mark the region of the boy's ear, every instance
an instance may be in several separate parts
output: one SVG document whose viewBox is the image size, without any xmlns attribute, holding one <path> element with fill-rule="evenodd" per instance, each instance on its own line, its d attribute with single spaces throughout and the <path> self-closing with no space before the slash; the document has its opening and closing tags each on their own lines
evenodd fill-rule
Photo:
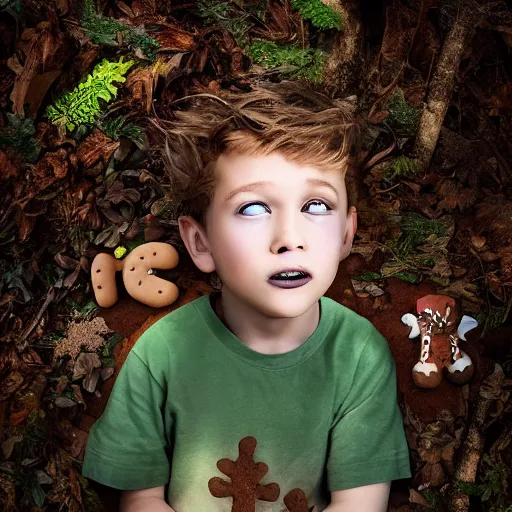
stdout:
<svg viewBox="0 0 512 512">
<path fill-rule="evenodd" d="M 356 233 L 357 229 L 357 212 L 356 208 L 352 206 L 349 210 L 346 221 L 343 243 L 340 255 L 340 262 L 344 259 L 350 254 L 352 247 L 353 239 Z"/>
<path fill-rule="evenodd" d="M 179 216 L 178 221 L 180 234 L 189 254 L 198 268 L 203 272 L 210 273 L 215 270 L 215 266 L 205 230 L 203 226 L 190 216 Z"/>
</svg>

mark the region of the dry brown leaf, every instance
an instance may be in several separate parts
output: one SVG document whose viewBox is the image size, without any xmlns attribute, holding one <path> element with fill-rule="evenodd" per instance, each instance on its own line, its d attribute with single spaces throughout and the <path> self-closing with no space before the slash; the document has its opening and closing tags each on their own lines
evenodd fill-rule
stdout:
<svg viewBox="0 0 512 512">
<path fill-rule="evenodd" d="M 15 163 L 15 158 L 7 152 L 0 150 L 0 181 L 18 177 L 21 171 L 21 166 Z"/>
<path fill-rule="evenodd" d="M 440 463 L 431 464 L 427 463 L 422 469 L 419 474 L 418 477 L 424 486 L 433 487 L 438 487 L 444 484 L 446 480 L 446 477 L 443 469 Z"/>
<path fill-rule="evenodd" d="M 10 476 L 4 476 L 0 474 L 0 501 L 2 504 L 3 510 L 11 512 L 18 512 L 17 502 L 16 497 L 16 487 L 15 483 Z"/>
<path fill-rule="evenodd" d="M 476 233 L 484 235 L 487 233 L 487 237 L 491 243 L 499 245 L 504 245 L 512 241 L 512 224 L 510 220 L 512 217 L 512 201 L 509 201 L 501 195 L 489 196 L 485 201 L 476 205 L 477 211 L 473 227 Z"/>
<path fill-rule="evenodd" d="M 508 283 L 512 283 L 512 247 L 509 246 L 499 248 L 498 253 L 501 259 L 500 264 L 501 268 L 502 278 L 504 282 L 503 284 Z"/>
<path fill-rule="evenodd" d="M 33 230 L 35 226 L 36 220 L 36 216 L 27 216 L 20 207 L 16 209 L 15 221 L 18 227 L 18 239 L 20 243 L 24 243 L 29 237 Z"/>
<path fill-rule="evenodd" d="M 111 139 L 105 135 L 102 131 L 95 129 L 92 134 L 87 137 L 80 145 L 76 153 L 77 158 L 84 165 L 85 169 L 88 169 L 99 162 L 106 166 L 115 150 L 119 147 L 120 143 Z"/>
<path fill-rule="evenodd" d="M 67 152 L 63 147 L 54 152 L 46 153 L 38 162 L 35 166 L 31 166 L 28 174 L 29 178 L 34 186 L 34 193 L 38 194 L 59 179 L 66 177 L 70 166 Z"/>
<path fill-rule="evenodd" d="M 417 491 L 413 489 L 409 489 L 409 499 L 410 503 L 417 504 L 423 506 L 430 507 L 431 504 Z"/>
<path fill-rule="evenodd" d="M 2 379 L 2 385 L 0 389 L 0 403 L 8 398 L 22 385 L 25 380 L 25 378 L 21 372 L 17 371 L 12 371 L 8 376 Z"/>
<path fill-rule="evenodd" d="M 16 53 L 8 61 L 8 65 L 17 74 L 10 98 L 13 103 L 13 112 L 21 117 L 25 115 L 24 107 L 25 103 L 29 103 L 29 110 L 34 116 L 44 95 L 59 73 L 64 62 L 60 55 L 64 47 L 64 39 L 59 27 L 59 21 L 56 15 L 48 11 L 48 21 L 43 21 L 34 28 L 25 28 L 17 44 Z M 39 79 L 36 88 L 32 83 L 36 76 L 43 73 L 48 73 L 44 79 Z M 18 59 L 19 53 L 24 54 L 23 65 Z M 38 88 L 46 88 L 44 93 Z"/>
<path fill-rule="evenodd" d="M 157 9 L 156 0 L 134 0 L 132 3 L 132 10 L 136 16 L 142 15 L 153 14 L 157 14 Z"/>
<path fill-rule="evenodd" d="M 153 36 L 160 44 L 159 51 L 188 52 L 193 50 L 196 48 L 196 44 L 194 35 L 177 25 L 169 23 L 157 23 L 159 30 L 155 32 Z"/>
<path fill-rule="evenodd" d="M 279 0 L 267 3 L 267 9 L 265 15 L 265 29 L 261 29 L 256 27 L 253 30 L 254 35 L 262 39 L 272 41 L 281 44 L 287 44 L 295 42 L 304 35 L 304 31 L 299 13 L 295 10 L 292 10 L 290 0 Z"/>
<path fill-rule="evenodd" d="M 461 184 L 453 180 L 441 180 L 436 188 L 436 192 L 441 198 L 438 204 L 438 208 L 443 209 L 450 212 L 458 208 L 463 211 L 474 205 L 478 197 L 478 192 L 474 189 L 465 187 Z"/>
<path fill-rule="evenodd" d="M 13 435 L 15 436 L 11 436 L 2 443 L 2 453 L 5 460 L 8 460 L 11 456 L 15 444 L 23 440 L 23 436 L 19 435 Z"/>
<path fill-rule="evenodd" d="M 417 15 L 413 10 L 408 8 L 398 0 L 393 0 L 392 5 L 386 8 L 386 24 L 380 51 L 380 57 L 391 62 L 401 63 L 405 61 L 409 47 L 414 27 L 417 21 Z"/>
</svg>

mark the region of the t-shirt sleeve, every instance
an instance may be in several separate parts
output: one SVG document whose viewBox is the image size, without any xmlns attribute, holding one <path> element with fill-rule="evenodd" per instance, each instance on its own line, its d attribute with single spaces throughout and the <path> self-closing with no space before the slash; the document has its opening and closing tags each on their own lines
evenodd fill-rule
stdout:
<svg viewBox="0 0 512 512">
<path fill-rule="evenodd" d="M 404 431 L 402 416 L 397 401 L 396 367 L 388 343 L 372 325 L 370 333 L 359 355 L 352 378 L 352 383 L 333 419 L 327 466 L 329 492 L 410 477 L 409 453 Z"/>
<path fill-rule="evenodd" d="M 91 428 L 86 447 L 82 473 L 86 477 L 111 487 L 124 490 L 133 490 L 165 485 L 169 482 L 170 471 L 168 439 L 165 432 L 170 430 L 164 425 L 163 410 L 166 393 L 161 384 L 157 382 L 146 365 L 132 348 L 121 369 L 114 385 L 106 407 L 102 415 Z"/>
</svg>

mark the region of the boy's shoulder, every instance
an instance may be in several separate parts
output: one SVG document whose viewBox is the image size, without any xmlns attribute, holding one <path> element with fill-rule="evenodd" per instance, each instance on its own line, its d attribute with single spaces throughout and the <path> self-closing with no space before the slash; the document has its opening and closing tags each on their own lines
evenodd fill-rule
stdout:
<svg viewBox="0 0 512 512">
<path fill-rule="evenodd" d="M 205 332 L 208 328 L 202 312 L 209 305 L 208 301 L 209 293 L 179 307 L 158 320 L 143 333 L 131 349 L 144 361 L 150 359 L 163 362 L 171 349 L 174 351 L 182 349 L 193 350 L 194 340 L 204 339 Z"/>
<path fill-rule="evenodd" d="M 387 341 L 369 319 L 330 298 L 324 296 L 322 299 L 322 305 L 330 319 L 330 324 L 329 333 L 330 343 L 336 351 L 340 351 L 357 359 L 364 351 L 369 357 L 372 353 L 375 357 L 387 356 L 389 352 L 389 345 Z"/>
<path fill-rule="evenodd" d="M 332 326 L 335 330 L 342 331 L 347 334 L 354 334 L 360 337 L 366 337 L 378 333 L 378 331 L 370 320 L 351 309 L 336 301 L 324 295 L 321 300 L 322 308 L 331 319 Z"/>
</svg>

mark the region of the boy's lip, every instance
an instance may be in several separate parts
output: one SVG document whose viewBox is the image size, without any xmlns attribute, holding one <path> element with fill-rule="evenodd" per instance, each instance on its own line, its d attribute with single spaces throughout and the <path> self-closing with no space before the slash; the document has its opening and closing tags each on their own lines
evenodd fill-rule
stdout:
<svg viewBox="0 0 512 512">
<path fill-rule="evenodd" d="M 295 267 L 280 269 L 275 271 L 270 274 L 269 279 L 270 279 L 275 275 L 280 273 L 289 272 L 301 272 L 305 273 L 310 277 L 312 277 L 312 274 L 306 269 L 302 267 L 298 266 L 299 267 Z"/>
</svg>

